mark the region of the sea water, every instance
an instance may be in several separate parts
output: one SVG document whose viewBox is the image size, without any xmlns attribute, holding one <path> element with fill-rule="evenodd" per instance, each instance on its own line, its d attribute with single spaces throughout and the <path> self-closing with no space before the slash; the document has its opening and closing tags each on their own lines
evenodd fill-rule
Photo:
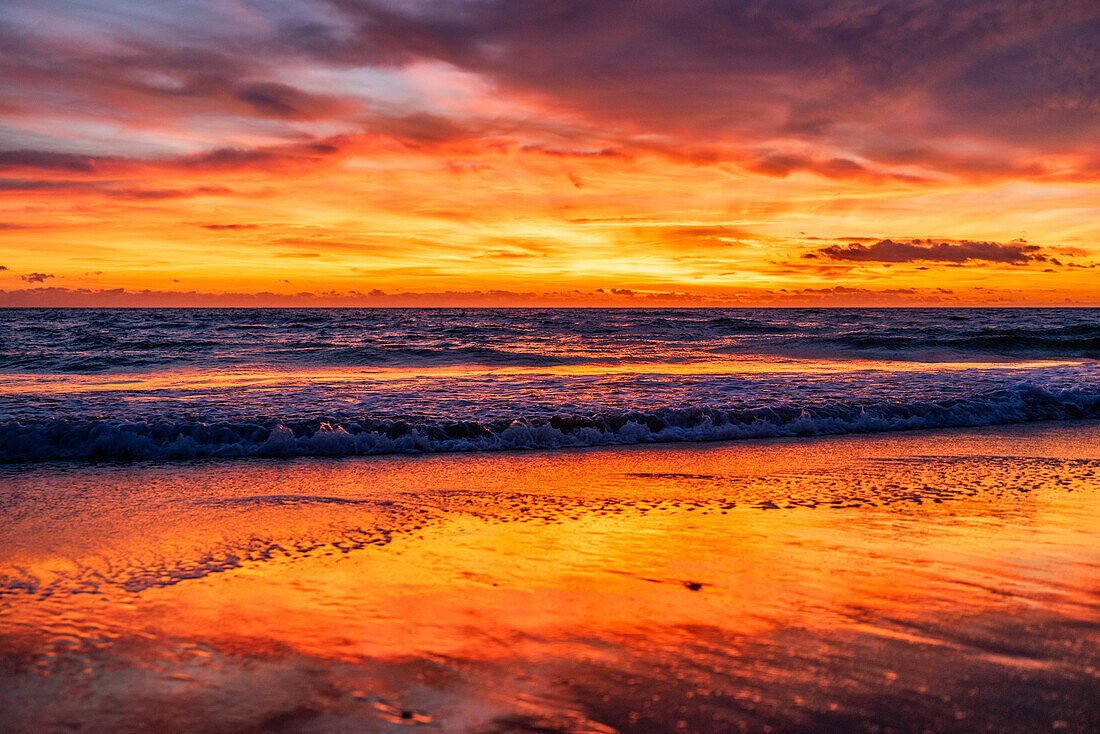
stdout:
<svg viewBox="0 0 1100 734">
<path fill-rule="evenodd" d="M 0 461 L 156 459 L 291 455 L 341 455 L 519 449 L 870 432 L 1100 417 L 1100 309 L 14 309 L 0 310 Z"/>
</svg>

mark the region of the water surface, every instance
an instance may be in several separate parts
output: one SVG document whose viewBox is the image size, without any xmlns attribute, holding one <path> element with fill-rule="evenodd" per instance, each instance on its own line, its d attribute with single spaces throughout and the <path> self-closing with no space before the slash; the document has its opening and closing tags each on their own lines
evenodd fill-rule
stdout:
<svg viewBox="0 0 1100 734">
<path fill-rule="evenodd" d="M 625 309 L 236 309 L 0 310 L 0 461 L 152 459 L 281 455 L 337 455 L 518 449 L 867 432 L 1100 417 L 1100 309 Z"/>
<path fill-rule="evenodd" d="M 444 732 L 908 731 L 1089 732 L 1100 726 L 1100 546 L 1096 539 L 1100 482 L 1100 423 L 1078 421 L 995 428 L 701 444 L 419 456 L 181 461 L 120 464 L 24 464 L 0 469 L 4 522 L 0 541 L 0 728 L 21 731 L 398 731 L 409 726 Z"/>
</svg>

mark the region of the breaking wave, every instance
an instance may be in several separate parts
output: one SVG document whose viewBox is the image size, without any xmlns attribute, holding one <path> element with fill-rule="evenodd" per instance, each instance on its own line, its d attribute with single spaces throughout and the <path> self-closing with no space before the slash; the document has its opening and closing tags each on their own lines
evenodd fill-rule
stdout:
<svg viewBox="0 0 1100 734">
<path fill-rule="evenodd" d="M 948 399 L 907 402 L 876 402 L 868 400 L 781 404 L 727 409 L 709 406 L 616 412 L 593 415 L 490 421 L 323 420 L 231 422 L 62 418 L 0 422 L 0 461 L 191 459 L 209 457 L 348 455 L 513 450 L 859 433 L 1008 424 L 1033 421 L 1100 418 L 1100 391 L 1075 387 L 1055 390 L 1030 382 Z"/>
</svg>

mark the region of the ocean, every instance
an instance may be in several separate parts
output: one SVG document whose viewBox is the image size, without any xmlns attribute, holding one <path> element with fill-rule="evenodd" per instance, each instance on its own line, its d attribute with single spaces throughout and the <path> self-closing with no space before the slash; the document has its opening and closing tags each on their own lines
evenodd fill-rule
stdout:
<svg viewBox="0 0 1100 734">
<path fill-rule="evenodd" d="M 532 449 L 891 431 L 1100 417 L 1100 309 L 14 309 L 0 310 L 0 462 L 129 460 L 222 457 L 373 454 Z"/>
<path fill-rule="evenodd" d="M 0 310 L 0 732 L 400 732 L 623 734 L 662 732 L 1100 732 L 1100 502 L 1100 310 L 547 310 L 159 310 Z"/>
</svg>

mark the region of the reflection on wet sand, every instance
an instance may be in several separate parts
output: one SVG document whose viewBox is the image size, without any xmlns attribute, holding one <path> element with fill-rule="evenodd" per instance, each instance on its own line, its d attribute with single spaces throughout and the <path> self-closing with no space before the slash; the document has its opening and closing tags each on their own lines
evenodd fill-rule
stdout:
<svg viewBox="0 0 1100 734">
<path fill-rule="evenodd" d="M 605 449 L 552 453 L 6 468 L 0 534 L 0 728 L 18 730 L 383 731 L 414 725 L 428 731 L 1091 731 L 1100 726 L 1100 545 L 1096 540 L 1100 425 L 1074 424 L 811 440 Z"/>
</svg>

